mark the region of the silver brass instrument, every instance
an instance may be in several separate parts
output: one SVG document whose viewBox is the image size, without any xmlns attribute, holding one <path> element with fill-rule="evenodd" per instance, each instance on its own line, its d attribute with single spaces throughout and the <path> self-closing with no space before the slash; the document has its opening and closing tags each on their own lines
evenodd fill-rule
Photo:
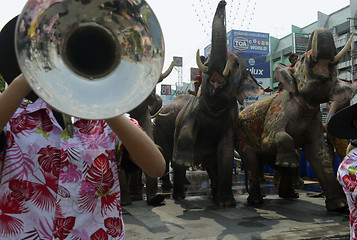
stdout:
<svg viewBox="0 0 357 240">
<path fill-rule="evenodd" d="M 35 93 L 54 108 L 68 115 L 86 119 L 107 119 L 128 112 L 142 102 L 154 88 L 160 77 L 164 61 L 164 44 L 163 35 L 158 20 L 149 5 L 143 0 L 37 0 L 37 4 L 32 1 L 28 1 L 18 19 L 16 28 L 15 41 L 15 47 L 20 67 Z"/>
</svg>

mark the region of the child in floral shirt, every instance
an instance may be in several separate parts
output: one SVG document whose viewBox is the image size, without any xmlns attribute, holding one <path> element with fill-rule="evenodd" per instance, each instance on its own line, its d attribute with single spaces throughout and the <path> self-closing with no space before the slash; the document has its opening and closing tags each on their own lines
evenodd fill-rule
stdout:
<svg viewBox="0 0 357 240">
<path fill-rule="evenodd" d="M 73 124 L 74 130 L 73 137 L 69 137 L 60 114 L 52 109 L 47 103 L 34 95 L 30 96 L 31 89 L 25 77 L 18 72 L 9 72 L 11 68 L 7 65 L 9 55 L 3 53 L 10 49 L 14 51 L 12 47 L 3 45 L 1 33 L 5 33 L 6 29 L 0 33 L 0 73 L 9 85 L 4 92 L 0 94 L 0 129 L 2 129 L 0 141 L 0 239 L 125 239 L 120 199 L 120 191 L 118 175 L 118 158 L 116 154 L 116 149 L 119 144 L 124 145 L 133 161 L 151 177 L 161 177 L 165 170 L 165 160 L 151 139 L 127 116 L 123 115 L 103 120 L 91 120 L 75 119 Z M 33 101 L 25 104 L 21 101 L 27 96 Z M 8 77 L 15 74 L 20 74 L 13 80 Z M 15 28 L 13 23 L 10 28 Z"/>
<path fill-rule="evenodd" d="M 353 148 L 348 154 L 340 165 L 338 169 L 337 176 L 338 180 L 342 186 L 346 195 L 349 204 L 350 216 L 350 233 L 351 239 L 357 239 L 357 209 L 357 188 L 356 190 L 357 184 L 356 176 L 357 162 L 357 148 Z"/>
<path fill-rule="evenodd" d="M 346 157 L 344 158 L 339 167 L 337 173 L 337 177 L 339 182 L 343 188 L 346 195 L 349 207 L 350 217 L 350 240 L 357 240 L 357 178 L 356 180 L 357 172 L 357 150 L 356 146 L 357 141 L 355 140 L 357 137 L 357 95 L 351 99 L 351 104 L 349 107 L 345 108 L 338 112 L 330 119 L 328 123 L 327 128 L 328 133 L 332 135 L 337 138 L 348 139 L 352 139 L 347 149 Z"/>
</svg>

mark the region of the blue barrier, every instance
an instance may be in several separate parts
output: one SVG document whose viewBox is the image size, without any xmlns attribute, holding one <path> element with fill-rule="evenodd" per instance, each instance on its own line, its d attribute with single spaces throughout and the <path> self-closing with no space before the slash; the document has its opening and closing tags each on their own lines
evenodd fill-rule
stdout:
<svg viewBox="0 0 357 240">
<path fill-rule="evenodd" d="M 307 160 L 304 154 L 303 150 L 300 150 L 300 176 L 303 177 L 316 178 L 316 176 L 311 166 Z M 336 175 L 339 165 L 339 158 L 337 154 L 335 153 L 334 171 Z M 267 173 L 274 173 L 274 169 L 273 169 L 269 166 L 266 163 L 264 167 L 264 172 Z"/>
<path fill-rule="evenodd" d="M 264 168 L 264 172 L 266 173 L 270 173 L 273 174 L 274 173 L 274 169 L 272 169 L 269 165 L 265 164 Z"/>
</svg>

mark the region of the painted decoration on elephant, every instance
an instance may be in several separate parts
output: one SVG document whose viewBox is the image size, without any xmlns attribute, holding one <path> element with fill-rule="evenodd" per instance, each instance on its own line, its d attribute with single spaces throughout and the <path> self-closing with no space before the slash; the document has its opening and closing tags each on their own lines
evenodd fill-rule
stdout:
<svg viewBox="0 0 357 240">
<path fill-rule="evenodd" d="M 268 98 L 263 101 L 261 101 L 251 104 L 250 111 L 244 110 L 239 113 L 239 118 L 238 127 L 241 131 L 238 131 L 237 140 L 238 138 L 240 142 L 244 139 L 248 140 L 249 142 L 241 142 L 241 146 L 245 147 L 247 143 L 257 147 L 261 146 L 261 137 L 263 134 L 263 130 L 264 122 L 266 118 L 266 114 L 272 102 L 272 98 Z"/>
<path fill-rule="evenodd" d="M 301 61 L 298 61 L 294 68 L 294 75 L 297 79 L 297 86 L 299 91 L 306 85 L 310 82 L 309 81 L 307 78 L 307 74 L 306 69 L 307 69 L 306 64 L 306 60 L 311 54 L 311 50 L 309 51 L 304 53 L 301 59 Z"/>
</svg>

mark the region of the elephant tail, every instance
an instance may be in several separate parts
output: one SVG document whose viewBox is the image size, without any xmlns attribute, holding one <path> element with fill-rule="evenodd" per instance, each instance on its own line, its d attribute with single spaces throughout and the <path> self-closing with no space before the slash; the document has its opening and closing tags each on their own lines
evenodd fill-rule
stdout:
<svg viewBox="0 0 357 240">
<path fill-rule="evenodd" d="M 249 183 L 248 180 L 249 182 L 248 173 L 245 167 L 244 168 L 244 164 L 242 161 L 245 177 L 245 185 L 247 193 L 249 194 L 249 189 L 248 185 L 249 187 Z"/>
</svg>

